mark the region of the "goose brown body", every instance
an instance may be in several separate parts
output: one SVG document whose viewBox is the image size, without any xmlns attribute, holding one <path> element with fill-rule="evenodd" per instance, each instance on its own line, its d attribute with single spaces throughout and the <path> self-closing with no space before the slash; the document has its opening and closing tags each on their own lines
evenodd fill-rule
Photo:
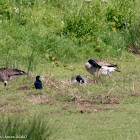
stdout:
<svg viewBox="0 0 140 140">
<path fill-rule="evenodd" d="M 117 67 L 117 65 L 115 64 L 109 63 L 105 61 L 101 60 L 94 60 L 98 65 L 103 66 L 113 67 Z"/>
<path fill-rule="evenodd" d="M 5 87 L 7 84 L 7 82 L 16 78 L 19 76 L 25 75 L 27 74 L 23 71 L 16 69 L 10 68 L 4 67 L 6 68 L 0 68 L 0 81 L 5 83 Z"/>
</svg>

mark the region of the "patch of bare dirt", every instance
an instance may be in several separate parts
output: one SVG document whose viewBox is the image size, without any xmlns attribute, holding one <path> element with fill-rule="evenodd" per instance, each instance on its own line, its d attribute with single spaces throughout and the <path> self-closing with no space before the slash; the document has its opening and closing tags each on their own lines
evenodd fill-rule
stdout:
<svg viewBox="0 0 140 140">
<path fill-rule="evenodd" d="M 114 107 L 110 108 L 100 107 L 95 106 L 95 105 L 100 103 L 103 104 L 120 104 L 120 101 L 116 99 L 111 98 L 110 100 L 108 97 L 105 97 L 109 95 L 101 95 L 97 97 L 101 99 L 102 100 L 98 101 L 91 99 L 84 99 L 80 96 L 77 96 L 73 97 L 72 101 L 65 103 L 65 105 L 60 109 L 65 110 L 66 110 L 70 112 L 70 113 L 74 113 L 75 115 L 75 113 L 88 114 L 95 113 L 93 112 L 107 111 L 122 110 L 121 108 L 117 107 L 118 108 Z M 70 108 L 72 107 L 76 107 L 78 109 L 75 111 L 71 111 Z"/>
<path fill-rule="evenodd" d="M 63 112 L 61 111 L 51 111 L 49 112 L 45 113 L 47 114 L 61 114 Z"/>
<path fill-rule="evenodd" d="M 140 46 L 137 45 L 139 44 L 137 44 L 133 43 L 135 44 L 130 44 L 128 47 L 128 51 L 134 54 L 140 54 Z"/>
<path fill-rule="evenodd" d="M 38 96 L 39 95 L 43 95 L 43 93 L 41 92 L 37 92 L 32 95 Z"/>
<path fill-rule="evenodd" d="M 43 104 L 53 105 L 57 105 L 57 102 L 54 95 L 48 96 L 43 95 L 35 96 L 34 95 L 32 96 L 28 99 L 26 101 L 29 103 L 34 104 L 38 103 Z"/>
<path fill-rule="evenodd" d="M 0 106 L 1 107 L 7 106 L 8 104 L 8 102 L 3 102 L 5 103 L 1 103 Z"/>
<path fill-rule="evenodd" d="M 125 110 L 124 109 L 117 107 L 119 108 L 113 107 L 115 108 L 111 107 L 113 108 L 105 108 L 97 107 L 94 107 L 90 108 L 76 108 L 78 109 L 74 111 L 72 110 L 68 110 L 70 113 L 77 114 L 77 113 L 80 114 L 78 113 L 83 114 L 91 114 L 96 112 L 107 111 L 121 110 Z"/>
<path fill-rule="evenodd" d="M 140 92 L 138 91 L 134 91 L 136 92 L 133 92 L 129 95 L 135 97 L 139 97 L 140 96 Z"/>
<path fill-rule="evenodd" d="M 86 110 L 90 108 L 91 109 L 93 110 L 90 112 L 98 112 L 103 110 L 107 110 L 109 108 L 95 108 L 94 105 L 97 104 L 120 104 L 120 101 L 116 99 L 110 98 L 106 98 L 106 96 L 100 96 L 98 97 L 102 99 L 95 101 L 97 100 L 89 99 L 84 99 L 80 97 L 82 96 L 77 96 L 73 97 L 71 101 L 66 103 L 65 104 L 62 108 L 62 110 L 66 110 L 71 107 L 75 107 L 81 110 L 85 110 L 86 108 Z"/>
<path fill-rule="evenodd" d="M 14 109 L 10 109 L 9 108 L 8 113 L 22 113 L 26 112 L 26 109 L 22 108 L 12 108 Z"/>
<path fill-rule="evenodd" d="M 101 100 L 109 98 L 110 95 L 108 94 L 99 94 L 94 97 L 96 99 L 101 99 Z"/>
<path fill-rule="evenodd" d="M 76 106 L 89 106 L 96 103 L 93 99 L 84 99 L 80 97 L 82 96 L 74 96 L 72 99 L 72 101 L 66 104 L 70 104 Z"/>
<path fill-rule="evenodd" d="M 101 104 L 120 104 L 120 101 L 116 99 L 108 99 L 100 101 Z"/>
<path fill-rule="evenodd" d="M 32 97 L 31 99 L 27 99 L 27 102 L 33 104 L 37 103 L 44 104 L 49 102 L 49 100 L 47 96 L 44 96 L 42 95 L 37 97 L 33 96 Z"/>
<path fill-rule="evenodd" d="M 26 112 L 26 109 L 24 108 L 7 108 L 9 109 L 5 108 L 1 108 L 0 111 L 2 113 L 22 113 Z"/>
<path fill-rule="evenodd" d="M 28 86 L 26 85 L 19 87 L 18 90 L 27 90 L 28 88 Z"/>
<path fill-rule="evenodd" d="M 13 101 L 17 100 L 17 97 L 8 97 L 7 100 Z"/>
<path fill-rule="evenodd" d="M 80 110 L 72 111 L 71 110 L 68 112 L 76 114 L 78 113 L 83 114 L 89 114 L 93 113 L 91 110 L 87 109 L 82 109 L 84 110 Z"/>
<path fill-rule="evenodd" d="M 75 101 L 76 106 L 77 105 L 84 106 L 90 106 L 91 104 L 95 104 L 96 102 L 94 100 L 90 99 L 82 99 Z"/>
</svg>

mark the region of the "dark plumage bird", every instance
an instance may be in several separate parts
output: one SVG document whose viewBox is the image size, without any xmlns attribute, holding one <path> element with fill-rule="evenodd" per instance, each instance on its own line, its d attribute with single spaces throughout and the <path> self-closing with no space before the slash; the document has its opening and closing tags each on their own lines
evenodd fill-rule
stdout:
<svg viewBox="0 0 140 140">
<path fill-rule="evenodd" d="M 39 80 L 40 76 L 36 76 L 36 81 L 34 83 L 35 88 L 38 89 L 42 89 L 43 87 L 42 88 L 42 83 L 40 79 Z"/>
<path fill-rule="evenodd" d="M 15 79 L 19 76 L 26 75 L 27 75 L 25 72 L 20 70 L 6 67 L 4 68 L 0 68 L 0 81 L 5 83 L 4 84 L 6 87 L 8 85 L 8 81 Z"/>
</svg>

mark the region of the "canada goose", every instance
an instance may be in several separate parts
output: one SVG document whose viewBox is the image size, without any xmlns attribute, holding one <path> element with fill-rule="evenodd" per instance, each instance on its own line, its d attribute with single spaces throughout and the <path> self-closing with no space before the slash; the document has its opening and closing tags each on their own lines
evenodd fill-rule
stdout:
<svg viewBox="0 0 140 140">
<path fill-rule="evenodd" d="M 42 83 L 40 79 L 39 80 L 40 76 L 36 76 L 36 81 L 34 83 L 35 88 L 38 89 L 42 89 L 43 87 L 42 88 Z"/>
<path fill-rule="evenodd" d="M 120 71 L 116 69 L 117 65 L 106 62 L 102 60 L 92 60 L 90 59 L 86 64 L 85 62 L 85 67 L 88 72 L 93 75 L 95 74 L 96 76 L 96 73 L 98 77 L 100 74 L 107 75 L 108 75 L 110 79 L 111 77 L 110 76 L 110 72 L 114 72 L 115 71 L 120 72 Z"/>
<path fill-rule="evenodd" d="M 77 75 L 69 79 L 70 82 L 74 84 L 81 84 L 85 83 L 84 79 L 81 75 Z"/>
<path fill-rule="evenodd" d="M 88 72 L 93 75 L 97 73 L 98 73 L 98 72 L 101 67 L 101 66 L 96 63 L 95 61 L 90 59 L 89 61 L 85 63 L 85 67 Z"/>
<path fill-rule="evenodd" d="M 4 67 L 6 68 L 0 68 L 0 81 L 5 83 L 4 84 L 6 87 L 8 85 L 8 81 L 12 80 L 18 77 L 18 76 L 27 75 L 25 72 L 17 69 L 10 68 Z"/>
</svg>

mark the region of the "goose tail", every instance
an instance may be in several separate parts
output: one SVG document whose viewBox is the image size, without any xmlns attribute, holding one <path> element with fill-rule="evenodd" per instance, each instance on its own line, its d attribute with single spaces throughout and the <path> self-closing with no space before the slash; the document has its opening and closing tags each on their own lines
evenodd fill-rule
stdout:
<svg viewBox="0 0 140 140">
<path fill-rule="evenodd" d="M 116 70 L 114 71 L 121 72 L 120 70 Z"/>
</svg>

